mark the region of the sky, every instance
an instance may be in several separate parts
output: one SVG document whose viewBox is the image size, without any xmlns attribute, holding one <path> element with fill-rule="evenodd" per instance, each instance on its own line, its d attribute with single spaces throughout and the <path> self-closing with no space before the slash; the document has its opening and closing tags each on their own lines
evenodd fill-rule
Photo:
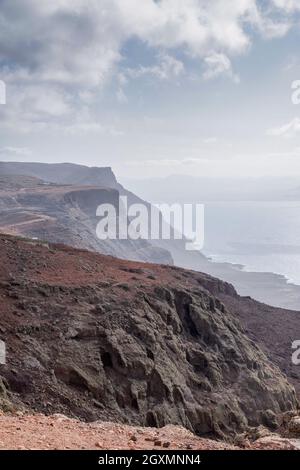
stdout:
<svg viewBox="0 0 300 470">
<path fill-rule="evenodd" d="M 70 162 L 100 166 L 111 166 L 119 177 L 141 178 L 179 174 L 198 176 L 263 176 L 300 175 L 300 105 L 292 102 L 293 86 L 300 78 L 300 0 L 54 0 L 47 2 L 36 0 L 0 0 L 0 82 L 6 86 L 6 104 L 0 104 L 0 160 L 17 161 Z"/>
</svg>

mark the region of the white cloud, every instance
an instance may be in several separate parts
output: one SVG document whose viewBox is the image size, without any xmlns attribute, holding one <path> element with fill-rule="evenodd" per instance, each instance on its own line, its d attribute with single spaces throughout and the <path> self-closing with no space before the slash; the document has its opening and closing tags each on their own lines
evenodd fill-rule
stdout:
<svg viewBox="0 0 300 470">
<path fill-rule="evenodd" d="M 293 22 L 289 14 L 300 9 L 298 0 L 267 0 L 262 3 L 256 0 L 62 0 L 41 1 L 35 0 L 1 0 L 0 27 L 0 58 L 2 65 L 0 75 L 6 81 L 10 91 L 10 106 L 22 115 L 23 123 L 50 122 L 68 116 L 71 120 L 83 103 L 92 102 L 92 97 L 115 76 L 123 77 L 124 84 L 119 81 L 120 88 L 115 93 L 120 103 L 127 101 L 123 87 L 129 78 L 150 75 L 158 80 L 175 79 L 186 70 L 185 59 L 204 62 L 206 79 L 226 75 L 238 82 L 238 76 L 233 72 L 231 62 L 236 55 L 245 53 L 251 45 L 254 29 L 266 37 L 285 35 Z M 153 49 L 157 56 L 157 62 L 152 65 L 142 66 L 136 62 L 130 72 L 121 69 L 125 43 L 134 38 Z M 13 111 L 5 111 L 8 122 L 14 122 Z M 26 92 L 26 96 L 20 97 L 20 87 Z M 179 50 L 181 59 L 177 59 Z"/>
<path fill-rule="evenodd" d="M 226 75 L 231 78 L 232 78 L 235 83 L 239 83 L 239 77 L 233 72 L 231 62 L 227 56 L 223 54 L 214 53 L 204 59 L 205 66 L 205 70 L 203 74 L 203 79 L 207 80 L 215 78 L 221 75 Z"/>
<path fill-rule="evenodd" d="M 277 137 L 281 137 L 290 138 L 295 137 L 295 136 L 300 134 L 300 118 L 296 117 L 289 122 L 281 126 L 270 129 L 267 131 L 267 135 Z"/>
<path fill-rule="evenodd" d="M 100 86 L 105 82 L 121 60 L 121 48 L 128 39 L 135 37 L 153 47 L 171 51 L 178 47 L 194 58 L 204 58 L 219 54 L 230 55 L 244 52 L 251 43 L 251 39 L 248 26 L 256 27 L 263 33 L 263 27 L 274 29 L 278 28 L 283 35 L 282 19 L 274 20 L 270 6 L 266 9 L 258 8 L 258 1 L 252 0 L 169 0 L 54 0 L 47 2 L 36 0 L 1 0 L 0 57 L 10 61 L 14 71 L 32 80 L 70 85 L 82 85 L 87 88 Z M 168 74 L 171 68 L 176 74 L 181 71 L 182 65 L 170 56 L 165 54 L 163 71 L 157 76 Z M 298 8 L 296 0 L 269 0 L 274 5 L 284 11 Z"/>
<path fill-rule="evenodd" d="M 17 129 L 19 133 L 27 134 L 44 132 L 63 135 L 105 134 L 115 136 L 121 136 L 125 133 L 113 125 L 108 123 L 101 122 L 91 113 L 89 108 L 90 96 L 87 95 L 83 97 L 83 104 L 76 106 L 69 102 L 69 96 L 63 92 L 57 92 L 50 87 L 27 87 L 23 90 L 21 86 L 14 89 L 14 99 L 12 103 L 0 109 L 1 128 L 4 130 L 13 131 Z"/>
<path fill-rule="evenodd" d="M 285 21 L 275 22 L 274 21 L 267 18 L 265 19 L 261 19 L 260 22 L 260 29 L 263 36 L 269 39 L 282 37 L 286 35 L 290 29 L 291 25 L 289 21 Z"/>
<path fill-rule="evenodd" d="M 279 8 L 284 10 L 290 13 L 298 10 L 300 11 L 300 7 L 299 0 L 273 0 L 274 5 Z"/>
<path fill-rule="evenodd" d="M 142 66 L 135 68 L 127 69 L 126 73 L 127 77 L 134 78 L 138 78 L 143 77 L 148 75 L 161 80 L 168 80 L 174 77 L 177 77 L 183 73 L 185 69 L 183 62 L 182 62 L 171 56 L 167 54 L 159 54 L 158 61 L 157 65 L 149 66 Z"/>
</svg>

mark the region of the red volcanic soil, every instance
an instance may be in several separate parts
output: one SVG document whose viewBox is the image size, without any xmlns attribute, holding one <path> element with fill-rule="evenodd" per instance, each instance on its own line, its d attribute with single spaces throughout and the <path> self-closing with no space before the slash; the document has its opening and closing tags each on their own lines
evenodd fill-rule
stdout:
<svg viewBox="0 0 300 470">
<path fill-rule="evenodd" d="M 30 416 L 0 416 L 0 450 L 8 449 L 23 450 L 153 450 L 228 450 L 237 448 L 232 445 L 207 439 L 201 439 L 183 428 L 170 425 L 160 429 L 133 427 L 111 423 L 94 422 L 89 424 L 68 418 L 62 415 L 56 415 L 48 417 L 41 415 Z"/>
<path fill-rule="evenodd" d="M 51 416 L 45 416 L 40 414 L 19 416 L 7 415 L 0 416 L 0 450 L 129 450 L 151 450 L 155 451 L 168 450 L 189 450 L 193 451 L 216 450 L 300 450 L 300 440 L 283 438 L 278 435 L 270 433 L 252 442 L 245 438 L 242 447 L 219 441 L 197 437 L 187 430 L 179 426 L 168 425 L 160 429 L 128 426 L 109 422 L 102 422 L 84 423 L 59 414 Z"/>
<path fill-rule="evenodd" d="M 79 448 L 153 448 L 169 444 L 170 448 L 227 448 L 218 442 L 212 443 L 209 438 L 232 439 L 239 434 L 262 424 L 273 430 L 279 424 L 277 419 L 283 413 L 296 411 L 297 403 L 294 390 L 280 372 L 243 332 L 237 319 L 217 297 L 222 296 L 238 297 L 232 286 L 207 275 L 170 266 L 131 262 L 87 251 L 30 240 L 0 235 L 0 301 L 1 305 L 0 338 L 7 344 L 7 363 L 0 366 L 0 404 L 27 412 L 24 416 L 0 416 L 0 447 L 21 446 L 28 448 Z M 59 412 L 75 419 L 83 419 L 91 424 L 50 416 Z M 179 424 L 206 440 L 196 437 L 182 429 L 166 426 L 170 424 Z M 102 424 L 107 421 L 122 423 L 113 425 Z"/>
<path fill-rule="evenodd" d="M 1 242 L 0 247 L 0 255 L 1 259 L 0 274 L 1 278 L 22 277 L 22 272 L 27 280 L 37 281 L 55 285 L 70 286 L 84 286 L 106 282 L 125 282 L 134 287 L 141 281 L 145 285 L 157 285 L 157 279 L 168 282 L 175 280 L 177 284 L 179 280 L 185 284 L 184 271 L 178 268 L 160 265 L 148 264 L 142 264 L 138 262 L 130 262 L 88 251 L 75 249 L 61 245 L 53 245 L 45 251 L 47 244 L 29 240 L 25 244 L 23 239 L 12 238 L 16 244 L 11 253 Z M 10 237 L 0 235 L 0 239 L 4 239 L 9 243 Z M 198 285 L 196 279 L 194 285 Z M 26 266 L 26 271 L 22 271 Z"/>
</svg>

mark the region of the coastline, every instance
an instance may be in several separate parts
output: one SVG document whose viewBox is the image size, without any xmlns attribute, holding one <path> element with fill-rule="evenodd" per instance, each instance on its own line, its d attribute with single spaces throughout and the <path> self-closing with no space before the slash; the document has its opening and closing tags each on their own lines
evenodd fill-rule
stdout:
<svg viewBox="0 0 300 470">
<path fill-rule="evenodd" d="M 261 302 L 275 307 L 292 310 L 300 311 L 300 286 L 290 280 L 282 274 L 271 272 L 249 271 L 245 265 L 235 263 L 214 261 L 213 256 L 208 256 L 205 269 L 210 274 L 232 284 L 241 296 L 251 297 Z"/>
</svg>

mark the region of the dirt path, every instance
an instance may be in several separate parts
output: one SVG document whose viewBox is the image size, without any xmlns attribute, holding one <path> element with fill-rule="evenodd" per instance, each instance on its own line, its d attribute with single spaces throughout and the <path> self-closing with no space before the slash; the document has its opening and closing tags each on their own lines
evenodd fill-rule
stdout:
<svg viewBox="0 0 300 470">
<path fill-rule="evenodd" d="M 194 435 L 182 427 L 169 425 L 160 429 L 153 428 L 133 427 L 119 424 L 102 422 L 86 423 L 58 414 L 48 417 L 39 414 L 22 416 L 8 415 L 0 415 L 0 450 L 154 450 L 158 451 L 163 450 L 238 450 L 239 448 L 224 442 L 200 438 Z M 300 439 L 286 439 L 274 434 L 269 434 L 243 447 L 244 449 L 267 450 L 300 450 Z"/>
<path fill-rule="evenodd" d="M 167 449 L 181 450 L 220 449 L 233 449 L 234 447 L 223 443 L 199 438 L 179 426 L 167 426 L 159 430 L 151 428 L 137 428 L 111 423 L 96 423 L 88 424 L 67 418 L 61 414 L 48 417 L 42 415 L 28 416 L 19 416 L 1 415 L 0 420 L 0 449 L 29 450 L 60 450 L 67 449 L 90 450 L 119 450 L 130 449 L 139 450 L 154 449 L 158 450 Z"/>
</svg>

